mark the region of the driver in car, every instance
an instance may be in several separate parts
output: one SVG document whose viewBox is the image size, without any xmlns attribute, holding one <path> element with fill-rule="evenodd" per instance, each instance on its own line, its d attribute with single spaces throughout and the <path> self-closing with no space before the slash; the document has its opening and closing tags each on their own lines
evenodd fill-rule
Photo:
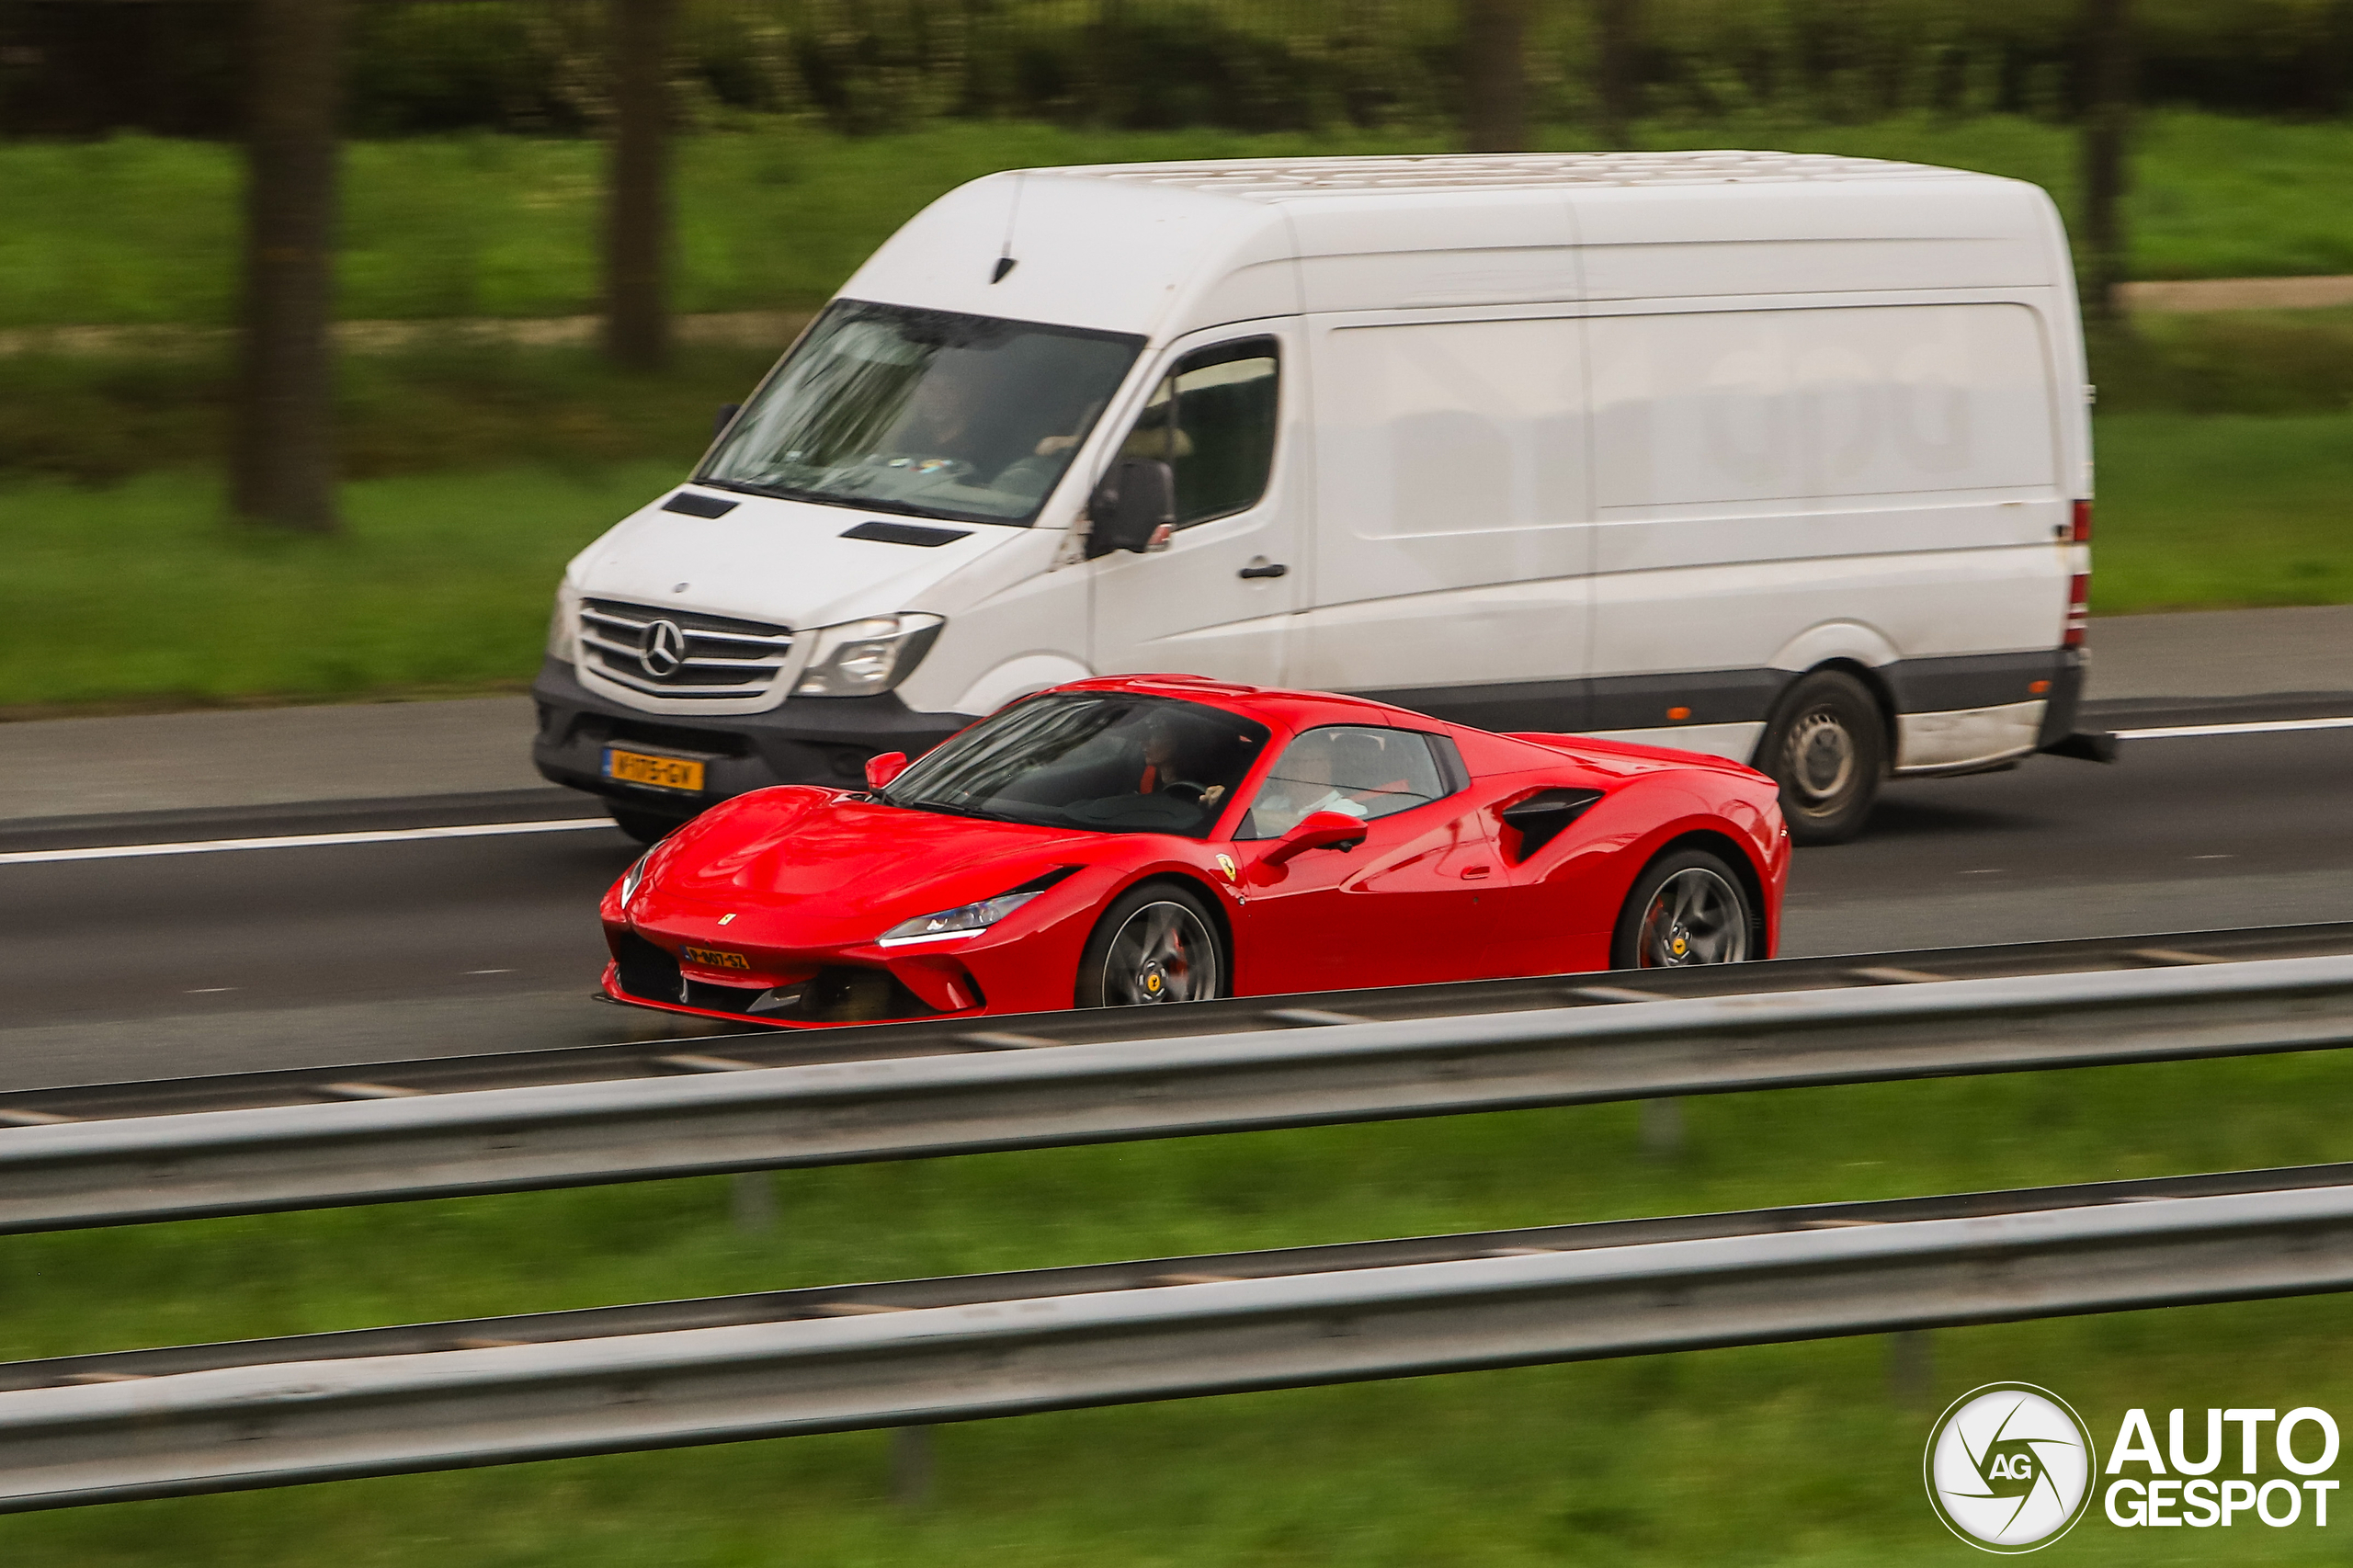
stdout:
<svg viewBox="0 0 2353 1568">
<path fill-rule="evenodd" d="M 1203 806 L 1213 806 L 1224 794 L 1224 785 L 1201 785 L 1189 776 L 1198 770 L 1198 759 L 1186 756 L 1180 727 L 1165 715 L 1154 715 L 1146 725 L 1142 746 L 1143 760 L 1136 794 L 1171 793 L 1184 799 L 1199 801 Z"/>
</svg>

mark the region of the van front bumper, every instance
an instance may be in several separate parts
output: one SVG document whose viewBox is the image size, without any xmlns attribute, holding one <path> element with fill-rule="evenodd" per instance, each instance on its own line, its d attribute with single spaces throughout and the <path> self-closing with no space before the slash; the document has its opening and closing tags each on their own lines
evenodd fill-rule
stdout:
<svg viewBox="0 0 2353 1568">
<path fill-rule="evenodd" d="M 793 783 L 839 784 L 862 782 L 866 759 L 892 750 L 917 756 L 971 722 L 961 715 L 916 712 L 892 694 L 863 698 L 803 698 L 762 713 L 692 718 L 649 713 L 611 701 L 583 687 L 570 663 L 548 657 L 532 687 L 539 722 L 531 753 L 537 768 L 551 782 L 599 794 L 631 809 L 685 819 L 722 800 L 773 785 Z M 610 780 L 603 775 L 606 747 L 615 744 L 703 762 L 704 789 L 693 793 Z"/>
</svg>

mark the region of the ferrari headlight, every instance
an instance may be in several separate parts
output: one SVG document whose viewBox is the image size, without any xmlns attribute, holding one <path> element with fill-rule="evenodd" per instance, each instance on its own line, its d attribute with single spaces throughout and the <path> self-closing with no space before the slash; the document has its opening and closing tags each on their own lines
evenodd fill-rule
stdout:
<svg viewBox="0 0 2353 1568">
<path fill-rule="evenodd" d="M 878 944 L 888 947 L 968 935 L 991 927 L 1038 896 L 1043 889 L 1016 892 L 903 922 L 882 934 Z"/>
<path fill-rule="evenodd" d="M 944 624 L 944 618 L 932 614 L 912 612 L 865 619 L 819 629 L 810 635 L 814 643 L 794 694 L 804 696 L 869 696 L 889 691 L 917 665 Z"/>
<path fill-rule="evenodd" d="M 625 911 L 643 881 L 654 850 L 649 849 L 628 869 L 621 879 L 620 901 Z"/>
<path fill-rule="evenodd" d="M 549 656 L 560 662 L 569 664 L 576 661 L 576 632 L 581 595 L 567 578 L 559 584 L 548 630 L 546 651 Z"/>
</svg>

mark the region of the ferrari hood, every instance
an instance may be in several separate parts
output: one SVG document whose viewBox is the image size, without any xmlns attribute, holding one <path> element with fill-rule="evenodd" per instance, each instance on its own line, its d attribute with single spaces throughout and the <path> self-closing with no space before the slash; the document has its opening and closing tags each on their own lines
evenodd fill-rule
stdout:
<svg viewBox="0 0 2353 1568">
<path fill-rule="evenodd" d="M 697 503 L 727 508 L 722 517 L 704 517 L 650 505 L 615 527 L 574 560 L 570 576 L 584 595 L 690 608 L 798 627 L 815 626 L 923 606 L 926 591 L 981 556 L 1016 542 L 1029 530 L 1003 525 L 926 520 L 870 511 L 688 487 L 680 494 Z M 899 537 L 848 538 L 850 531 L 879 523 L 870 533 Z"/>
<path fill-rule="evenodd" d="M 868 940 L 900 921 L 997 896 L 1058 867 L 1086 864 L 1097 857 L 1105 843 L 1100 834 L 989 821 L 898 807 L 810 787 L 788 787 L 738 799 L 695 824 L 663 856 L 634 913 L 641 923 L 658 926 L 667 914 L 699 919 L 722 910 L 742 915 L 742 929 L 780 943 L 832 944 Z"/>
</svg>

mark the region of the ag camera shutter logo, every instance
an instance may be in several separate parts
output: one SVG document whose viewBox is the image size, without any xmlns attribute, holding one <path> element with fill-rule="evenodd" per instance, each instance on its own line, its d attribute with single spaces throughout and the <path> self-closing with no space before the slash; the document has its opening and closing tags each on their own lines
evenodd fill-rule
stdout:
<svg viewBox="0 0 2353 1568">
<path fill-rule="evenodd" d="M 2023 1553 L 2040 1549 L 2064 1535 L 2086 1512 L 2093 1488 L 2095 1459 L 2086 1426 L 2071 1407 L 2050 1391 L 2024 1383 L 2000 1383 L 1974 1389 L 1949 1406 L 1933 1427 L 1923 1461 L 1927 1489 L 1939 1519 L 1965 1542 L 1994 1553 Z"/>
</svg>

